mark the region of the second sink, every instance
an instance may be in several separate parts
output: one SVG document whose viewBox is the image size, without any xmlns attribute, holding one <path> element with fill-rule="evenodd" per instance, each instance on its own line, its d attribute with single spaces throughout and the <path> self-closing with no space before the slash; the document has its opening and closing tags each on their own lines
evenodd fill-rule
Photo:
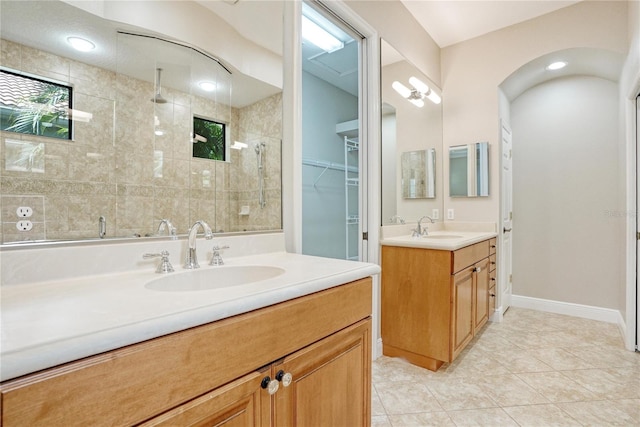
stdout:
<svg viewBox="0 0 640 427">
<path fill-rule="evenodd" d="M 282 274 L 286 271 L 280 267 L 264 266 L 227 266 L 196 270 L 175 274 L 171 274 L 148 282 L 145 286 L 148 289 L 159 291 L 175 292 L 192 291 L 200 291 L 218 289 L 243 285 L 273 278 Z"/>
</svg>

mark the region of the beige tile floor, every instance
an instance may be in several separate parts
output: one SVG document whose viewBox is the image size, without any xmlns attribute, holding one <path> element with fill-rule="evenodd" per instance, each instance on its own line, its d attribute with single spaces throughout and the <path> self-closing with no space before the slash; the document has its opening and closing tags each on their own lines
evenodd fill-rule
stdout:
<svg viewBox="0 0 640 427">
<path fill-rule="evenodd" d="M 384 356 L 374 361 L 372 369 L 372 426 L 640 426 L 640 354 L 625 350 L 617 325 L 583 319 L 511 307 L 501 323 L 489 323 L 452 364 L 445 364 L 436 373 L 414 366 L 402 360 Z"/>
</svg>

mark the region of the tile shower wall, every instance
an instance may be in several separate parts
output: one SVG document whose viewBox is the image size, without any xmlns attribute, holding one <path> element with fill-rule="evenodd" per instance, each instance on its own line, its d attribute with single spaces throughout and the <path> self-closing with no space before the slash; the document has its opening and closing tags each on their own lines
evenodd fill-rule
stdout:
<svg viewBox="0 0 640 427">
<path fill-rule="evenodd" d="M 6 67 L 69 83 L 74 86 L 74 109 L 93 113 L 90 122 L 74 121 L 74 141 L 68 141 L 0 131 L 0 200 L 1 242 L 30 240 L 95 238 L 98 234 L 98 218 L 103 215 L 107 220 L 107 237 L 153 234 L 161 218 L 170 218 L 180 233 L 185 233 L 194 220 L 203 219 L 219 231 L 281 229 L 281 188 L 280 173 L 281 95 L 277 94 L 240 110 L 163 87 L 163 95 L 168 101 L 165 105 L 139 101 L 150 99 L 154 91 L 153 84 L 7 41 L 2 39 L 0 63 Z M 192 158 L 190 137 L 192 113 L 230 122 L 230 139 L 249 143 L 249 149 L 232 150 L 230 163 Z M 265 192 L 267 204 L 263 209 L 259 206 L 257 157 L 254 147 L 257 142 L 265 142 Z M 31 218 L 34 227 L 28 232 L 18 232 L 16 209 L 20 206 L 31 206 L 34 212 Z M 25 167 L 14 167 L 16 152 L 27 151 L 35 161 Z M 249 206 L 249 215 L 238 215 L 243 206 Z M 163 135 L 153 134 L 159 127 L 164 131 Z"/>
</svg>

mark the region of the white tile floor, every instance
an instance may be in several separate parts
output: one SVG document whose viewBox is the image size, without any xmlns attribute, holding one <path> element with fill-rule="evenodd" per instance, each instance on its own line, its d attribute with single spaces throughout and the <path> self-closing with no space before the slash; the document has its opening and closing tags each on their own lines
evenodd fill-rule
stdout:
<svg viewBox="0 0 640 427">
<path fill-rule="evenodd" d="M 451 365 L 445 364 L 436 373 L 417 367 L 398 359 L 382 357 L 374 361 L 372 371 L 372 426 L 636 426 L 640 426 L 640 354 L 625 350 L 618 328 L 612 324 L 518 308 L 510 308 L 501 323 L 489 323 Z"/>
</svg>

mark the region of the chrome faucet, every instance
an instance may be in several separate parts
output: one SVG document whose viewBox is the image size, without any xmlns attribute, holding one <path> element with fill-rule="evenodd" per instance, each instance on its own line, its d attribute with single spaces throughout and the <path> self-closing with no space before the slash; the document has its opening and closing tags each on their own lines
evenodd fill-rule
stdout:
<svg viewBox="0 0 640 427">
<path fill-rule="evenodd" d="M 206 222 L 200 220 L 195 222 L 193 226 L 190 228 L 188 236 L 188 247 L 187 254 L 184 266 L 185 269 L 194 269 L 199 268 L 196 251 L 196 239 L 198 230 L 201 226 L 205 234 L 205 239 L 210 240 L 214 237 L 210 227 Z"/>
<path fill-rule="evenodd" d="M 423 230 L 421 223 L 424 218 L 429 219 L 430 222 L 433 223 L 435 222 L 432 218 L 426 215 L 422 217 L 417 221 L 417 228 L 413 230 L 412 235 L 412 237 L 422 237 L 423 235 L 427 235 L 428 231 L 426 225 Z"/>
<path fill-rule="evenodd" d="M 395 215 L 390 218 L 390 221 L 393 223 L 405 224 L 405 220 L 400 216 L 399 215 Z"/>
<path fill-rule="evenodd" d="M 176 227 L 174 227 L 169 219 L 161 219 L 156 234 L 161 235 L 164 231 L 166 227 L 167 231 L 167 234 L 173 238 L 173 239 L 177 238 L 176 233 L 177 232 Z"/>
</svg>

